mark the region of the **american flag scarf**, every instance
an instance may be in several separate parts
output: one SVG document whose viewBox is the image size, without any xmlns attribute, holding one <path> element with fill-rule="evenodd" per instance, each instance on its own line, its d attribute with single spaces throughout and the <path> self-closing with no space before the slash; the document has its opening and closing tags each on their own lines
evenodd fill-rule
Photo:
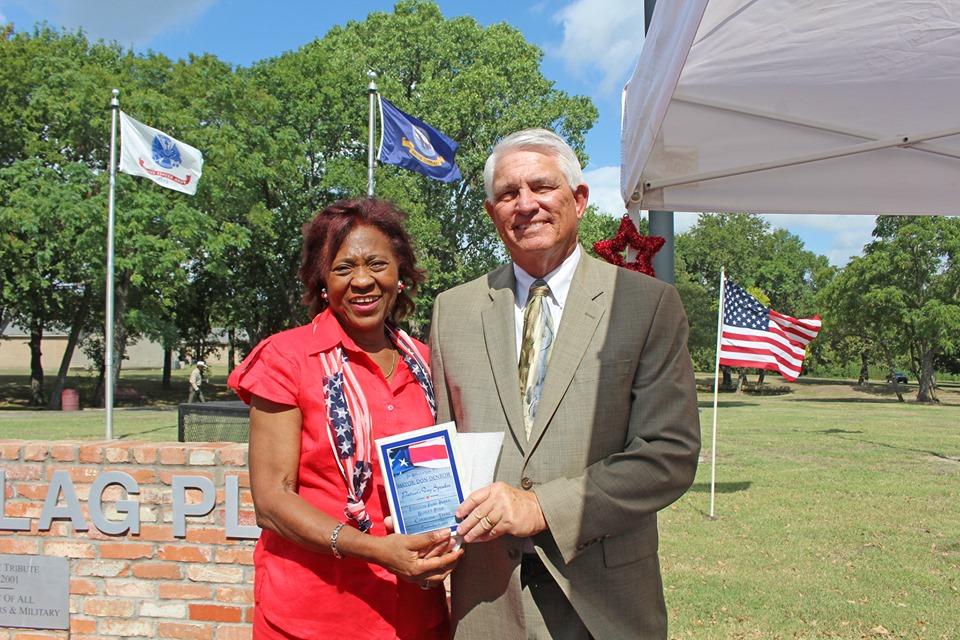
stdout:
<svg viewBox="0 0 960 640">
<path fill-rule="evenodd" d="M 354 522 L 361 532 L 368 532 L 373 524 L 366 511 L 363 497 L 370 487 L 373 471 L 371 456 L 373 449 L 372 423 L 363 391 L 355 376 L 346 352 L 339 345 L 320 355 L 325 376 L 322 381 L 327 411 L 328 438 L 347 491 L 345 516 Z M 422 358 L 411 338 L 401 329 L 387 325 L 387 334 L 422 389 L 434 419 L 436 418 L 436 406 L 429 366 Z"/>
</svg>

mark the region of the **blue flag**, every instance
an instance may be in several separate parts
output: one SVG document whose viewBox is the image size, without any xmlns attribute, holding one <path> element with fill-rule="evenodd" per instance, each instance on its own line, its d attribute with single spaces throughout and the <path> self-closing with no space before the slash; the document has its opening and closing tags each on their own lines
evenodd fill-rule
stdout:
<svg viewBox="0 0 960 640">
<path fill-rule="evenodd" d="M 455 154 L 459 145 L 442 133 L 424 122 L 401 111 L 386 99 L 380 97 L 381 113 L 381 142 L 378 158 L 381 162 L 397 165 L 423 174 L 430 178 L 449 183 L 461 179 L 461 173 L 455 162 Z"/>
</svg>

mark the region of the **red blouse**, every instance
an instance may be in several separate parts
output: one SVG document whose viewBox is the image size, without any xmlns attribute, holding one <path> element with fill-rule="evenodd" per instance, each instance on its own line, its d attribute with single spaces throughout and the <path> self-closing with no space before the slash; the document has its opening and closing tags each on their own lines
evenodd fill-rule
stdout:
<svg viewBox="0 0 960 640">
<path fill-rule="evenodd" d="M 347 353 L 370 412 L 374 439 L 431 425 L 434 420 L 420 385 L 400 358 L 393 379 L 388 383 L 377 365 L 345 333 L 329 309 L 320 314 L 313 323 L 277 334 L 262 341 L 230 376 L 228 383 L 248 405 L 253 395 L 278 403 L 297 406 L 302 413 L 299 494 L 314 507 L 340 520 L 345 520 L 346 489 L 328 440 L 322 366 L 317 355 L 340 344 Z M 264 618 L 276 627 L 298 638 L 446 638 L 447 616 L 444 589 L 421 590 L 418 585 L 401 581 L 381 566 L 350 557 L 339 559 L 305 549 L 269 530 L 263 530 L 255 549 L 255 604 Z M 363 497 L 373 525 L 371 535 L 386 535 L 382 518 L 390 513 L 377 458 L 373 458 L 373 485 Z M 417 340 L 416 345 L 425 360 L 429 362 L 428 348 Z"/>
</svg>

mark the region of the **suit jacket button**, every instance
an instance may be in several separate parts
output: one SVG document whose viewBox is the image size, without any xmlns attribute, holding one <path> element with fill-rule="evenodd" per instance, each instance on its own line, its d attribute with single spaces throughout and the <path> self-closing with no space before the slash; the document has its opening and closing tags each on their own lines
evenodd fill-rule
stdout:
<svg viewBox="0 0 960 640">
<path fill-rule="evenodd" d="M 521 488 L 525 490 L 530 490 L 533 486 L 533 481 L 528 477 L 523 477 L 521 481 Z"/>
</svg>

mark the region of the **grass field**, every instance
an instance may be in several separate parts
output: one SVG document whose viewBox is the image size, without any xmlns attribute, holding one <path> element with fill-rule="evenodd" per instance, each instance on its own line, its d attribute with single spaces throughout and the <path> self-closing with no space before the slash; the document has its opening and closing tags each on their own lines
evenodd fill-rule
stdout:
<svg viewBox="0 0 960 640">
<path fill-rule="evenodd" d="M 103 409 L 89 409 L 94 392 L 95 378 L 87 373 L 73 374 L 68 378 L 67 386 L 80 390 L 82 412 L 54 412 L 29 408 L 29 375 L 22 372 L 0 371 L 0 438 L 45 439 L 103 439 L 105 427 L 105 415 Z M 141 370 L 123 371 L 118 386 L 118 398 L 114 415 L 114 435 L 119 438 L 158 441 L 177 441 L 177 404 L 186 401 L 189 389 L 187 380 L 189 369 L 173 371 L 171 389 L 162 389 L 160 370 Z M 214 369 L 203 389 L 207 400 L 235 400 L 236 396 L 226 387 L 226 372 Z M 54 379 L 48 378 L 47 385 L 51 386 Z"/>
<path fill-rule="evenodd" d="M 708 519 L 712 398 L 706 391 L 700 395 L 704 447 L 698 477 L 691 491 L 661 514 L 661 557 L 672 639 L 864 639 L 905 638 L 949 640 L 960 638 L 960 386 L 946 385 L 940 389 L 940 406 L 900 403 L 884 385 L 861 389 L 844 382 L 811 380 L 785 386 L 783 395 L 721 394 L 718 419 L 716 520 Z M 0 412 L 0 438 L 103 438 L 103 411 L 89 410 L 68 414 L 24 410 L 15 400 Z M 115 414 L 115 434 L 125 439 L 176 440 L 176 404 L 181 394 L 172 392 L 167 403 L 150 408 L 121 407 Z M 155 383 L 133 377 L 122 382 L 150 390 Z M 220 378 L 214 378 L 220 396 L 230 397 Z"/>
<path fill-rule="evenodd" d="M 941 389 L 941 407 L 899 402 L 876 389 L 870 395 L 847 385 L 791 384 L 792 393 L 776 396 L 722 396 L 718 412 L 716 520 L 709 520 L 710 450 L 712 397 L 701 394 L 704 452 L 695 487 L 661 516 L 661 554 L 672 637 L 685 639 L 778 638 L 960 638 L 960 393 L 955 389 Z"/>
</svg>

